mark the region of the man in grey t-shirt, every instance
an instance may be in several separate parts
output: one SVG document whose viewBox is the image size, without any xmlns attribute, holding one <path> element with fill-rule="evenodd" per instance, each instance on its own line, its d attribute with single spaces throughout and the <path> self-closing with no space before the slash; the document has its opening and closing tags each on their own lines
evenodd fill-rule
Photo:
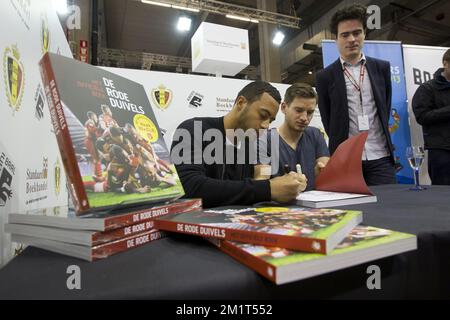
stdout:
<svg viewBox="0 0 450 320">
<path fill-rule="evenodd" d="M 259 140 L 259 145 L 260 165 L 256 167 L 256 172 L 261 173 L 265 164 L 269 164 L 270 160 L 279 162 L 271 165 L 271 177 L 276 176 L 283 175 L 287 172 L 297 170 L 297 164 L 301 165 L 302 171 L 306 176 L 308 180 L 306 190 L 313 190 L 315 178 L 326 165 L 329 159 L 329 151 L 323 136 L 319 129 L 312 127 L 308 127 L 313 116 L 317 105 L 317 95 L 313 88 L 307 84 L 297 83 L 287 89 L 281 109 L 285 116 L 285 122 L 278 128 L 269 130 L 266 135 L 261 136 Z M 278 141 L 278 148 L 271 150 L 276 144 L 271 143 Z"/>
</svg>

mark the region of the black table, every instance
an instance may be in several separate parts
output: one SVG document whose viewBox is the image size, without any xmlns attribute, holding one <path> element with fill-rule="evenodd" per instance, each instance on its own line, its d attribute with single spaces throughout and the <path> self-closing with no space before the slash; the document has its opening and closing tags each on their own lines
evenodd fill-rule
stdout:
<svg viewBox="0 0 450 320">
<path fill-rule="evenodd" d="M 202 239 L 181 235 L 175 235 L 133 250 L 113 256 L 105 260 L 91 263 L 30 247 L 0 271 L 0 299 L 184 299 L 288 299 L 321 298 L 344 299 L 348 298 L 391 299 L 416 298 L 450 298 L 450 187 L 433 186 L 422 192 L 409 191 L 406 185 L 390 185 L 371 188 L 378 197 L 378 203 L 356 205 L 347 208 L 364 210 L 364 224 L 417 234 L 419 250 L 284 285 L 276 286 L 256 273 L 215 248 Z M 368 276 L 366 272 L 367 266 L 377 264 L 382 270 L 382 290 L 368 290 L 366 284 Z M 81 267 L 81 290 L 68 290 L 66 284 L 68 276 L 67 269 L 71 264 Z"/>
</svg>

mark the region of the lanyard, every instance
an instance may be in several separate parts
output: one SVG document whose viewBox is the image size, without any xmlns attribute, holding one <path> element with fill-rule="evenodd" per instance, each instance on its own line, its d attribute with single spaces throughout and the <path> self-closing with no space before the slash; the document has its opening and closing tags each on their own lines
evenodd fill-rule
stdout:
<svg viewBox="0 0 450 320">
<path fill-rule="evenodd" d="M 361 108 L 363 108 L 362 88 L 365 74 L 365 63 L 362 63 L 360 68 L 360 72 L 359 83 L 355 80 L 353 76 L 346 66 L 343 67 L 343 70 L 344 74 L 354 87 L 359 93 L 360 98 Z"/>
<path fill-rule="evenodd" d="M 362 63 L 360 69 L 360 75 L 359 82 L 358 84 L 349 70 L 348 70 L 346 66 L 343 67 L 343 71 L 345 75 L 349 80 L 355 88 L 357 91 L 361 92 L 365 74 L 365 68 L 364 63 Z"/>
</svg>

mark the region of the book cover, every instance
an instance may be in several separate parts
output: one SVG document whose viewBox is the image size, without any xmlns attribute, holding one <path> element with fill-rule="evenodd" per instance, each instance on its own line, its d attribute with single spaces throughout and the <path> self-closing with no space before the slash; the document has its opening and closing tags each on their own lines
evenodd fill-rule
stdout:
<svg viewBox="0 0 450 320">
<path fill-rule="evenodd" d="M 47 53 L 40 62 L 40 68 L 51 115 L 52 122 L 69 183 L 69 188 L 77 214 L 82 214 L 92 211 L 144 202 L 149 203 L 159 202 L 180 197 L 185 194 L 169 154 L 153 111 L 142 85 L 94 66 L 53 54 Z"/>
<path fill-rule="evenodd" d="M 368 132 L 363 132 L 361 134 L 351 137 L 339 145 L 324 168 L 316 179 L 316 190 L 338 192 L 373 195 L 365 182 L 362 170 L 362 157 L 364 146 L 368 136 Z"/>
<path fill-rule="evenodd" d="M 92 247 L 39 238 L 28 236 L 12 234 L 12 241 L 54 252 L 78 258 L 89 261 L 104 259 L 118 253 L 130 250 L 160 239 L 166 237 L 165 233 L 155 230 L 132 236 Z"/>
<path fill-rule="evenodd" d="M 362 221 L 362 212 L 332 209 L 309 209 L 294 207 L 263 207 L 255 208 L 229 207 L 178 214 L 162 217 L 156 219 L 155 228 L 162 230 L 215 238 L 226 240 L 270 246 L 279 247 L 308 252 L 328 253 L 347 236 L 352 229 Z"/>
<path fill-rule="evenodd" d="M 369 189 L 365 181 L 362 170 L 362 157 L 364 146 L 368 136 L 368 132 L 364 132 L 356 136 L 351 137 L 338 146 L 335 152 L 331 157 L 328 163 L 316 179 L 316 190 L 309 191 L 300 193 L 297 197 L 297 205 L 314 208 L 322 208 L 373 202 L 377 201 L 376 197 Z"/>
<path fill-rule="evenodd" d="M 21 213 L 11 213 L 8 217 L 9 223 L 14 224 L 32 225 L 73 230 L 108 231 L 153 220 L 158 217 L 165 215 L 194 211 L 202 209 L 202 203 L 201 199 L 180 199 L 174 201 L 154 206 L 141 206 L 130 208 L 126 207 L 118 210 L 91 213 L 83 216 L 77 216 L 74 210 L 67 206 L 47 208 L 46 209 L 32 210 Z"/>
<path fill-rule="evenodd" d="M 405 252 L 417 249 L 417 239 L 414 235 L 368 226 L 359 226 L 354 228 L 348 236 L 328 255 L 296 252 L 281 248 L 258 246 L 215 239 L 207 239 L 223 251 L 276 284 L 283 284 L 323 274 Z"/>
</svg>

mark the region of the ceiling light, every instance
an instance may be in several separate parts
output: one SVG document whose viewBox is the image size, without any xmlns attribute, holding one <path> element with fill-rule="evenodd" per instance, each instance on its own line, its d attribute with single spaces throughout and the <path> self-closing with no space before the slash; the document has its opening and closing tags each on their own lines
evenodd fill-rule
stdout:
<svg viewBox="0 0 450 320">
<path fill-rule="evenodd" d="M 311 71 L 309 71 L 308 74 L 311 75 L 314 73 Z"/>
<path fill-rule="evenodd" d="M 280 46 L 282 43 L 285 37 L 284 33 L 280 31 L 277 31 L 273 39 L 273 44 L 278 45 L 276 46 Z"/>
<path fill-rule="evenodd" d="M 200 12 L 200 10 L 195 8 L 186 7 L 174 5 L 169 4 L 155 1 L 145 0 L 141 0 L 142 3 L 154 5 L 161 6 L 165 7 L 170 8 L 176 9 L 189 11 L 194 12 Z"/>
<path fill-rule="evenodd" d="M 191 28 L 191 19 L 187 17 L 180 17 L 178 21 L 177 28 L 180 31 L 189 31 Z"/>
<path fill-rule="evenodd" d="M 232 19 L 244 21 L 255 23 L 259 23 L 259 21 L 254 19 L 249 19 L 251 18 L 244 17 L 233 15 L 227 14 L 226 17 Z"/>
<path fill-rule="evenodd" d="M 172 8 L 177 9 L 189 11 L 193 12 L 197 12 L 201 11 L 199 9 L 184 7 L 180 6 L 172 5 Z"/>
<path fill-rule="evenodd" d="M 53 0 L 53 5 L 57 12 L 58 13 L 62 15 L 67 14 L 68 12 L 67 1 L 65 0 Z"/>
<path fill-rule="evenodd" d="M 170 4 L 162 3 L 153 1 L 145 0 L 141 0 L 142 3 L 150 4 L 155 5 L 166 7 L 169 7 L 170 9 L 171 5 Z"/>
</svg>

